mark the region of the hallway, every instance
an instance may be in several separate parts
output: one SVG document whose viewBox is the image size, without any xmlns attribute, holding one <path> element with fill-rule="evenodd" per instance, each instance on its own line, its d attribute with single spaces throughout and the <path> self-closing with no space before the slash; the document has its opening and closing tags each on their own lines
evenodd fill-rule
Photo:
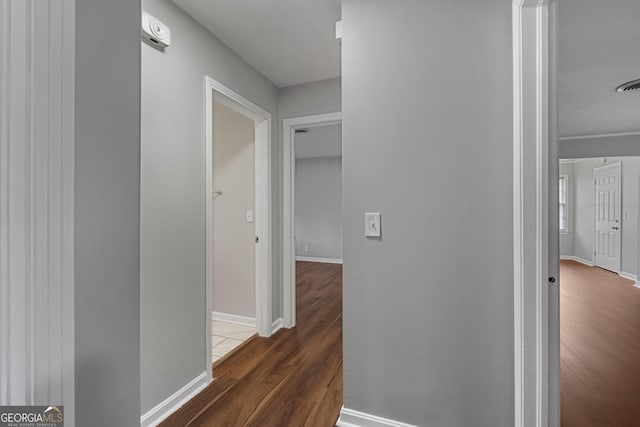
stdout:
<svg viewBox="0 0 640 427">
<path fill-rule="evenodd" d="M 342 402 L 342 265 L 305 262 L 297 262 L 297 327 L 292 329 L 283 329 L 267 339 L 254 336 L 233 353 L 214 364 L 214 381 L 193 399 L 162 423 L 162 427 L 205 426 L 243 426 L 270 427 L 295 426 L 324 427 L 336 425 Z"/>
<path fill-rule="evenodd" d="M 562 427 L 614 426 L 623 427 L 637 426 L 640 419 L 640 289 L 634 288 L 632 281 L 624 279 L 611 272 L 572 261 L 561 261 L 560 299 L 561 325 L 561 419 Z"/>
</svg>

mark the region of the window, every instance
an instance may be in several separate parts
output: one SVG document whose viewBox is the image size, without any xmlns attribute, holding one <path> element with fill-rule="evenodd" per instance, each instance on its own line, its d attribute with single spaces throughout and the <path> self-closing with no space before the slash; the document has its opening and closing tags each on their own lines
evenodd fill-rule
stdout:
<svg viewBox="0 0 640 427">
<path fill-rule="evenodd" d="M 569 233 L 568 214 L 568 175 L 560 175 L 559 180 L 559 224 L 560 232 Z"/>
</svg>

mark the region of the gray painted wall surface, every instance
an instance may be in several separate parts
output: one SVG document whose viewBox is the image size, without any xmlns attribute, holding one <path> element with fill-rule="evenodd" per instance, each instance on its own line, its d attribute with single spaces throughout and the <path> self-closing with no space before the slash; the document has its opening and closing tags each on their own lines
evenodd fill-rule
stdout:
<svg viewBox="0 0 640 427">
<path fill-rule="evenodd" d="M 344 344 L 344 395 L 345 407 L 421 426 L 513 426 L 513 255 L 512 224 L 512 107 L 511 2 L 504 0 L 471 1 L 455 0 L 343 0 L 343 98 Z M 382 212 L 382 239 L 364 238 L 364 212 Z"/>
<path fill-rule="evenodd" d="M 278 106 L 279 115 L 280 119 L 335 112 L 341 111 L 341 78 L 336 78 L 282 88 L 279 93 Z"/>
<path fill-rule="evenodd" d="M 595 230 L 595 191 L 593 177 L 593 169 L 602 166 L 601 159 L 585 159 L 574 164 L 573 175 L 575 199 L 575 226 L 573 255 L 593 262 L 593 246 Z M 637 249 L 638 217 L 638 170 L 640 166 L 640 157 L 631 157 L 623 158 L 610 157 L 605 164 L 609 164 L 620 161 L 622 162 L 622 211 L 627 213 L 627 218 L 622 220 L 621 237 L 621 271 L 637 275 L 638 255 Z"/>
<path fill-rule="evenodd" d="M 568 192 L 567 196 L 568 210 L 568 221 L 569 233 L 560 233 L 559 241 L 560 243 L 560 256 L 564 255 L 569 256 L 573 255 L 573 246 L 574 226 L 575 220 L 574 215 L 575 197 L 574 184 L 573 167 L 574 167 L 573 163 L 560 163 L 559 168 L 559 175 L 568 175 Z"/>
<path fill-rule="evenodd" d="M 296 159 L 295 174 L 295 222 L 296 256 L 342 259 L 342 157 L 316 157 L 318 158 Z"/>
<path fill-rule="evenodd" d="M 110 427 L 139 425 L 140 407 L 140 332 L 139 267 L 140 97 L 140 2 L 127 0 L 88 0 L 76 2 L 75 75 L 75 186 L 75 388 L 76 426 Z"/>
<path fill-rule="evenodd" d="M 255 121 L 214 100 L 213 111 L 213 191 L 222 191 L 222 194 L 213 199 L 213 282 L 212 303 L 213 311 L 222 313 L 256 318 L 255 243 L 255 222 L 246 222 L 246 210 L 255 211 Z"/>
<path fill-rule="evenodd" d="M 279 239 L 279 168 L 281 153 L 277 129 L 277 88 L 169 0 L 144 0 L 143 8 L 171 28 L 172 44 L 164 53 L 142 43 L 142 143 L 141 200 L 141 374 L 142 414 L 164 400 L 205 370 L 205 215 L 204 76 L 209 75 L 272 114 L 273 198 L 274 313 L 279 317 L 280 252 Z M 101 16 L 100 21 L 110 21 Z"/>
<path fill-rule="evenodd" d="M 640 156 L 640 134 L 635 135 L 624 135 L 571 139 L 563 139 L 559 141 L 559 156 L 563 159 L 576 159 L 593 157 L 616 156 Z"/>
</svg>

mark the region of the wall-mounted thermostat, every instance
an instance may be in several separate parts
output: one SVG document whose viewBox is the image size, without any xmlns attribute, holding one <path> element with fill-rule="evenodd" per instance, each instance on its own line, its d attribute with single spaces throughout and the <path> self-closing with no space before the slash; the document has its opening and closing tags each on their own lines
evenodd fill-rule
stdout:
<svg viewBox="0 0 640 427">
<path fill-rule="evenodd" d="M 151 44 L 159 47 L 160 48 L 164 48 L 169 46 L 171 41 L 170 38 L 170 31 L 167 26 L 146 12 L 142 12 L 142 37 Z"/>
</svg>

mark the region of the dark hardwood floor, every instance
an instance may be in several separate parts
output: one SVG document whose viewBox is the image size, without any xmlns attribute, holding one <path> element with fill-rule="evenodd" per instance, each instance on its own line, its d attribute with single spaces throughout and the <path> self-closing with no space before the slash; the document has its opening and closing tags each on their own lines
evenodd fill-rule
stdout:
<svg viewBox="0 0 640 427">
<path fill-rule="evenodd" d="M 594 267 L 589 267 L 574 261 L 562 261 L 560 286 L 561 320 L 561 413 L 562 427 L 616 426 L 621 427 L 640 426 L 640 289 L 633 287 L 633 282 L 622 278 L 616 274 Z"/>
<path fill-rule="evenodd" d="M 289 330 L 284 329 L 269 338 L 253 337 L 240 348 L 214 365 L 214 382 L 162 423 L 163 427 L 201 426 L 312 427 L 335 426 L 343 400 L 342 391 L 342 265 L 304 262 L 297 262 L 297 327 Z"/>
</svg>

